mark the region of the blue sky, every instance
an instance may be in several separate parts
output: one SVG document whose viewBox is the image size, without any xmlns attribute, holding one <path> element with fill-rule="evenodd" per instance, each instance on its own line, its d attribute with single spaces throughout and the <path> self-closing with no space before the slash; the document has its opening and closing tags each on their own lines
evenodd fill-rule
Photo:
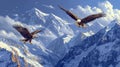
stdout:
<svg viewBox="0 0 120 67">
<path fill-rule="evenodd" d="M 78 5 L 80 5 L 84 7 L 84 6 L 89 5 L 93 7 L 98 5 L 98 3 L 106 1 L 104 0 L 0 0 L 0 15 L 8 15 L 17 14 L 21 14 L 28 10 L 29 10 L 35 7 L 41 10 L 41 11 L 49 13 L 60 12 L 60 11 L 57 6 L 57 5 L 61 5 L 68 9 L 73 8 L 74 8 Z M 119 5 L 120 1 L 120 0 L 108 0 L 112 5 L 113 3 L 114 8 L 120 9 Z M 42 5 L 51 5 L 55 7 L 57 9 L 54 10 L 47 8 L 44 6 Z"/>
</svg>

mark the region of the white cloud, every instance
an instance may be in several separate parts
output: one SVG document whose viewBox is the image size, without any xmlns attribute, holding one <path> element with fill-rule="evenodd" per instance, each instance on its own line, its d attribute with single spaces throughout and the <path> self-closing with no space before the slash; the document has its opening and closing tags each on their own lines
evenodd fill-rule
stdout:
<svg viewBox="0 0 120 67">
<path fill-rule="evenodd" d="M 13 25 L 16 24 L 22 25 L 23 24 L 17 21 L 15 21 L 9 17 L 8 16 L 4 17 L 0 16 L 0 36 L 3 37 L 11 39 L 17 40 L 21 37 L 17 31 L 13 28 Z"/>
<path fill-rule="evenodd" d="M 116 19 L 120 21 L 120 10 L 118 9 L 114 9 L 114 7 L 109 1 L 105 1 L 103 2 L 98 4 L 98 7 L 92 7 L 88 5 L 84 7 L 83 7 L 79 5 L 75 8 L 71 8 L 70 11 L 74 13 L 80 18 L 82 19 L 83 18 L 89 15 L 103 12 L 104 13 L 106 14 L 106 17 L 103 17 L 95 20 L 87 24 L 87 28 L 78 28 L 80 29 L 76 28 L 80 31 L 78 32 L 85 33 L 89 33 L 89 35 L 91 30 L 94 34 L 91 35 L 93 35 L 101 29 L 105 27 L 112 21 Z M 73 20 L 71 19 L 67 20 L 70 22 Z M 73 25 L 76 26 L 72 28 L 74 28 L 77 26 Z M 75 22 L 74 20 L 73 23 Z M 89 36 L 91 36 L 90 34 Z"/>
<path fill-rule="evenodd" d="M 70 10 L 80 17 L 83 18 L 91 14 L 93 14 L 103 12 L 106 14 L 106 17 L 100 19 L 94 20 L 100 23 L 105 26 L 111 22 L 112 20 L 116 19 L 120 20 L 120 10 L 116 9 L 114 9 L 112 4 L 108 1 L 104 1 L 103 3 L 99 3 L 98 6 L 99 7 L 93 7 L 89 6 L 83 7 L 79 5 L 78 4 L 77 8 L 73 9 L 73 8 Z"/>
<path fill-rule="evenodd" d="M 11 25 L 15 25 L 15 24 L 23 26 L 23 24 L 21 22 L 17 21 L 16 21 L 12 19 L 8 16 L 7 16 L 4 18 L 6 22 L 10 23 Z"/>
<path fill-rule="evenodd" d="M 42 5 L 44 6 L 51 9 L 56 9 L 51 5 Z"/>
</svg>

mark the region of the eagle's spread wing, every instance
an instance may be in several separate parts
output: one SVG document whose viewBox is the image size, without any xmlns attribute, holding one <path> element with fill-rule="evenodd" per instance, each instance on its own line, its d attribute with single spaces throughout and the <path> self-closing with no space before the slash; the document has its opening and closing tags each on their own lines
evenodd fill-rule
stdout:
<svg viewBox="0 0 120 67">
<path fill-rule="evenodd" d="M 13 27 L 25 38 L 31 38 L 31 35 L 27 28 L 21 27 L 23 26 L 15 25 Z"/>
<path fill-rule="evenodd" d="M 81 20 L 81 22 L 86 23 L 87 23 L 96 19 L 102 17 L 106 16 L 105 15 L 104 13 L 100 13 L 96 14 L 93 14 L 86 17 Z"/>
<path fill-rule="evenodd" d="M 37 30 L 31 33 L 33 35 L 38 33 L 42 31 L 41 30 Z"/>
<path fill-rule="evenodd" d="M 69 16 L 75 20 L 79 19 L 81 18 L 79 18 L 74 14 L 68 10 L 67 10 L 64 8 L 60 6 L 59 7 L 59 8 L 66 12 Z"/>
</svg>

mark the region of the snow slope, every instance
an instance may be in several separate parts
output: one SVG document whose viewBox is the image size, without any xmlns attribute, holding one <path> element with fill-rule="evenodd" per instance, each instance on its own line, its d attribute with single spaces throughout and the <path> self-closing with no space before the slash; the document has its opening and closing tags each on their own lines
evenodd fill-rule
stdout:
<svg viewBox="0 0 120 67">
<path fill-rule="evenodd" d="M 120 26 L 119 21 L 115 20 L 113 21 L 106 27 L 100 31 L 96 34 L 83 40 L 81 43 L 79 41 L 75 41 L 80 43 L 78 44 L 77 45 L 72 47 L 73 48 L 70 48 L 69 52 L 66 54 L 64 58 L 59 61 L 55 67 L 119 67 L 120 65 L 119 58 L 120 54 L 119 56 L 120 51 L 119 53 L 120 48 L 119 44 L 120 40 L 119 34 L 120 30 Z"/>
<path fill-rule="evenodd" d="M 49 44 L 58 38 L 63 36 L 66 35 L 70 36 L 70 37 L 74 35 L 74 34 L 71 28 L 67 25 L 66 26 L 67 22 L 64 20 L 63 20 L 57 16 L 53 14 L 48 14 L 44 13 L 41 11 L 35 8 L 25 13 L 24 17 L 16 17 L 20 19 L 13 19 L 8 16 L 4 17 L 1 16 L 0 19 L 0 42 L 1 46 L 0 47 L 3 49 L 5 49 L 5 52 L 10 52 L 8 53 L 13 54 L 7 59 L 10 61 L 12 61 L 12 59 L 8 59 L 14 56 L 17 57 L 17 61 L 15 65 L 21 65 L 23 67 L 26 65 L 24 63 L 26 62 L 27 65 L 31 67 L 31 66 L 36 67 L 53 67 L 57 62 L 54 63 L 53 61 L 57 61 L 61 58 L 58 58 L 57 54 L 53 51 L 48 48 L 48 45 L 54 46 L 56 45 L 50 44 Z M 35 39 L 31 42 L 33 43 L 32 45 L 28 43 L 25 44 L 20 41 L 19 40 L 23 38 L 18 31 L 16 31 L 12 26 L 14 25 L 19 25 L 24 26 L 29 29 L 30 33 L 31 32 L 35 30 L 40 29 L 42 30 L 42 32 L 37 34 L 38 38 Z M 69 42 L 70 39 L 69 38 L 61 40 L 61 43 L 65 41 L 64 40 L 67 42 Z M 24 62 L 20 61 L 22 60 L 26 60 Z M 3 67 L 7 65 L 6 63 Z M 64 48 L 67 46 L 62 47 Z M 66 37 L 68 36 L 64 36 Z M 56 47 L 58 47 L 57 45 Z M 27 19 L 29 20 L 26 20 Z M 40 22 L 37 22 L 38 21 Z M 23 59 L 20 59 L 21 58 Z"/>
<path fill-rule="evenodd" d="M 10 64 L 12 65 L 12 64 L 14 65 L 10 67 L 18 66 L 25 67 L 25 66 L 34 67 L 54 67 L 58 62 L 59 61 L 65 58 L 70 59 L 68 60 L 67 61 L 71 61 L 72 64 L 74 61 L 73 59 L 72 61 L 70 60 L 75 57 L 77 53 L 78 57 L 82 56 L 80 59 L 80 61 L 91 52 L 96 46 L 97 45 L 95 45 L 87 50 L 88 45 L 91 46 L 93 45 L 91 44 L 87 44 L 86 43 L 87 40 L 88 41 L 88 43 L 95 43 L 95 41 L 90 41 L 91 39 L 87 36 L 91 36 L 92 39 L 92 35 L 96 34 L 100 29 L 104 27 L 104 26 L 99 23 L 95 23 L 96 21 L 85 29 L 76 27 L 72 22 L 72 24 L 55 15 L 56 14 L 48 14 L 43 12 L 36 8 L 34 8 L 24 13 L 26 14 L 19 15 L 15 18 L 14 19 L 8 16 L 4 17 L 0 16 L 0 42 L 1 54 L 0 56 L 4 56 L 4 53 L 9 56 L 6 60 L 3 58 L 4 61 L 2 62 L 1 60 L 0 64 L 4 65 L 2 66 L 4 67 Z M 18 40 L 24 38 L 11 26 L 15 24 L 20 25 L 25 27 L 29 29 L 30 32 L 39 29 L 43 31 L 37 34 L 38 38 L 32 40 L 32 45 L 28 43 L 25 44 Z M 79 47 L 78 44 L 82 43 L 87 45 Z M 109 31 L 110 28 L 109 27 L 105 30 L 108 31 Z M 70 64 L 65 64 L 65 66 L 69 66 Z M 86 40 L 85 42 L 82 42 L 84 39 Z M 85 51 L 81 50 L 83 49 L 87 51 Z M 76 53 L 76 50 L 80 50 L 78 51 Z M 102 35 L 103 34 L 99 35 L 101 37 Z M 81 54 L 80 56 L 79 54 L 80 52 Z M 74 51 L 75 53 L 75 55 L 74 56 Z M 86 56 L 83 56 L 81 55 L 85 55 Z M 75 64 L 76 65 L 78 66 L 78 64 Z M 72 47 L 75 46 L 77 47 Z M 77 62 L 78 63 L 79 63 L 79 61 Z M 96 38 L 98 38 L 97 36 Z M 5 65 L 4 63 L 5 61 Z"/>
</svg>

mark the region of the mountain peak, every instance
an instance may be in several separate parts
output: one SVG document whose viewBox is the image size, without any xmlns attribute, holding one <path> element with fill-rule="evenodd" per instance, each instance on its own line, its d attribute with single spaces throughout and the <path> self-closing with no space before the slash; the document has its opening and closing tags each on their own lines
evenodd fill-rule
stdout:
<svg viewBox="0 0 120 67">
<path fill-rule="evenodd" d="M 33 23 L 41 24 L 39 23 L 44 24 L 45 23 L 47 18 L 48 18 L 49 14 L 43 12 L 39 9 L 37 8 L 33 8 L 33 9 L 26 11 L 26 12 L 23 17 L 26 18 L 25 21 L 26 23 L 26 19 L 28 23 L 30 23 L 35 24 Z M 28 19 L 29 19 L 29 20 L 28 21 Z"/>
<path fill-rule="evenodd" d="M 31 11 L 35 12 L 36 15 L 40 14 L 41 15 L 46 16 L 50 15 L 48 14 L 43 12 L 37 8 L 33 8 Z"/>
</svg>

